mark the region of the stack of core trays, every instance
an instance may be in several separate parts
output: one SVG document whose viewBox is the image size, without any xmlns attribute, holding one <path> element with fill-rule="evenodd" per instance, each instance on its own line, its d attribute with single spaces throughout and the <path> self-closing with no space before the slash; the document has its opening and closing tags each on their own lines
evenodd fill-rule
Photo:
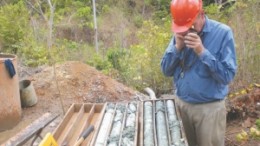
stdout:
<svg viewBox="0 0 260 146">
<path fill-rule="evenodd" d="M 82 146 L 188 146 L 184 130 L 179 112 L 175 105 L 175 99 L 157 99 L 155 100 L 146 100 L 141 102 L 137 101 L 116 103 L 112 102 L 102 103 L 93 103 L 73 104 L 69 109 L 60 123 L 53 133 L 54 138 L 60 146 L 73 146 L 77 141 L 84 130 L 92 124 L 94 127 L 94 131 L 83 141 Z"/>
</svg>

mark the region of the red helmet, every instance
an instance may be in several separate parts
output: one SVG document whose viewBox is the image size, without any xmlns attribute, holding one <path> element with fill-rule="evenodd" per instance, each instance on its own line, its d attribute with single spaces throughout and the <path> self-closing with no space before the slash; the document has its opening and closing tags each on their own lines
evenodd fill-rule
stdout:
<svg viewBox="0 0 260 146">
<path fill-rule="evenodd" d="M 188 30 L 192 25 L 198 14 L 202 9 L 202 0 L 172 0 L 170 8 L 172 17 L 172 31 L 176 32 L 176 33 L 180 32 L 184 32 Z"/>
</svg>

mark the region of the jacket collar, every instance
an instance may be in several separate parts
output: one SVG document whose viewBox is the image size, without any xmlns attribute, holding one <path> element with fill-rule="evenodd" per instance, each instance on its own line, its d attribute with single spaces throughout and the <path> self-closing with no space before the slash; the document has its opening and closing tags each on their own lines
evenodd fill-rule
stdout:
<svg viewBox="0 0 260 146">
<path fill-rule="evenodd" d="M 211 23 L 208 17 L 206 15 L 205 17 L 205 23 L 202 30 L 203 33 L 208 32 L 210 32 L 212 28 L 212 25 L 209 24 Z"/>
</svg>

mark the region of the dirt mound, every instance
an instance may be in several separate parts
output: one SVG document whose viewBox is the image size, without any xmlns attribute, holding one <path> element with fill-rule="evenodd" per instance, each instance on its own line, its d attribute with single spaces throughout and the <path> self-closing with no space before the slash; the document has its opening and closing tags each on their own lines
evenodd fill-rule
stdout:
<svg viewBox="0 0 260 146">
<path fill-rule="evenodd" d="M 97 102 L 114 101 L 131 100 L 133 95 L 135 95 L 135 91 L 128 87 L 107 76 L 104 75 L 98 71 L 94 68 L 80 62 L 66 62 L 66 63 L 56 66 L 56 79 L 55 76 L 53 67 L 46 68 L 42 71 L 40 73 L 36 74 L 32 77 L 32 80 L 35 80 L 35 87 L 39 96 L 45 97 L 45 99 L 48 98 L 60 96 L 64 99 L 76 99 L 77 102 Z"/>
<path fill-rule="evenodd" d="M 43 102 L 54 108 L 53 109 L 48 108 L 50 112 L 57 112 L 57 108 L 67 110 L 72 103 L 78 103 L 87 102 L 91 103 L 108 102 L 117 102 L 126 100 L 128 101 L 133 99 L 136 92 L 130 88 L 103 74 L 92 67 L 80 62 L 72 61 L 74 62 L 67 62 L 63 64 L 58 65 L 57 64 L 54 71 L 54 67 L 47 67 L 43 69 L 38 73 L 33 75 L 28 79 L 32 80 L 38 97 L 38 104 L 43 105 L 43 107 L 38 107 L 41 109 L 46 109 L 45 104 L 41 104 Z"/>
</svg>

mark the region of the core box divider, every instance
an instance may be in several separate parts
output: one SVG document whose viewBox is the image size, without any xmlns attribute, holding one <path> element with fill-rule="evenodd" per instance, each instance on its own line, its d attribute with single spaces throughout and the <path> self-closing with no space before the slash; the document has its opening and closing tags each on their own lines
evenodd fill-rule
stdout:
<svg viewBox="0 0 260 146">
<path fill-rule="evenodd" d="M 98 103 L 94 104 L 90 112 L 89 117 L 87 121 L 90 124 L 84 128 L 86 128 L 91 125 L 95 126 L 94 127 L 93 133 L 92 131 L 89 136 L 83 141 L 81 145 L 84 146 L 89 146 L 91 142 L 93 137 L 97 131 L 98 127 L 100 123 L 100 118 L 101 120 L 104 114 L 104 111 L 106 107 L 106 104 L 101 103 Z"/>
<path fill-rule="evenodd" d="M 152 107 L 153 115 L 152 113 L 153 117 L 153 129 L 154 133 L 153 131 L 154 135 L 154 143 L 155 141 L 154 145 L 157 146 L 158 146 L 157 136 L 156 123 L 156 101 L 158 100 L 152 100 Z"/>
<path fill-rule="evenodd" d="M 139 103 L 137 101 L 136 104 L 136 115 L 135 119 L 136 117 L 135 123 L 136 121 L 135 126 L 135 142 L 134 142 L 136 146 L 138 145 L 138 136 L 139 138 L 138 133 L 139 126 L 138 128 L 139 124 L 138 125 L 139 121 L 139 109 L 140 111 L 139 107 Z"/>
<path fill-rule="evenodd" d="M 127 113 L 127 109 L 128 105 L 127 103 L 123 103 L 125 104 L 125 109 L 122 122 L 121 131 L 120 129 L 121 133 L 120 131 L 121 134 L 120 135 L 119 142 L 119 146 L 121 146 L 122 140 L 122 134 L 125 126 L 126 120 L 127 116 L 126 118 Z M 111 132 L 111 131 L 110 130 L 110 132 Z"/>
<path fill-rule="evenodd" d="M 135 131 L 134 142 L 135 146 L 139 145 L 138 144 L 138 136 L 139 138 L 138 134 L 139 130 L 138 132 L 139 127 L 138 129 L 139 123 L 139 104 L 138 102 L 134 102 L 136 103 L 136 107 L 135 120 Z M 127 113 L 129 108 L 129 105 L 133 102 L 130 102 L 126 103 L 125 107 L 126 105 L 126 107 L 123 120 L 123 124 L 121 128 L 120 140 L 119 141 L 119 146 L 122 146 L 123 131 L 125 130 L 126 126 L 127 117 Z"/>
<path fill-rule="evenodd" d="M 114 113 L 113 111 L 112 121 L 110 123 L 109 129 L 107 133 L 106 140 L 105 139 L 106 143 L 105 141 L 105 146 L 107 146 L 107 145 L 109 138 L 110 134 L 111 134 L 114 122 L 114 119 L 116 115 L 116 111 L 118 107 L 118 105 L 121 105 L 117 103 L 112 103 L 114 104 L 115 104 Z M 123 125 L 121 128 L 122 130 Z M 109 102 L 111 103 L 113 102 Z"/>
<path fill-rule="evenodd" d="M 140 125 L 140 129 L 139 133 L 140 131 L 139 142 L 140 146 L 144 146 L 144 123 L 145 125 L 144 119 L 144 115 L 145 111 L 144 113 L 145 107 L 144 109 L 145 102 L 151 102 L 152 106 L 152 119 L 153 131 L 153 135 L 154 139 L 153 137 L 154 146 L 157 146 L 156 136 L 156 132 L 155 129 L 156 129 L 154 125 L 155 125 L 155 117 L 154 112 L 155 114 L 154 109 L 154 104 L 153 100 L 146 100 L 142 102 L 141 101 L 141 106 L 140 110 L 141 110 L 140 114 L 140 118 L 139 120 L 141 127 Z"/>
<path fill-rule="evenodd" d="M 81 105 L 77 104 L 73 104 L 69 109 L 69 110 L 65 116 L 65 117 L 59 127 L 54 133 L 54 137 L 59 145 L 63 145 L 68 144 L 68 137 L 69 133 L 73 131 L 73 126 L 74 128 L 75 121 L 78 121 L 78 113 L 79 115 L 81 108 L 82 110 Z"/>
<path fill-rule="evenodd" d="M 72 104 L 70 108 L 69 108 L 62 121 L 55 130 L 54 129 L 53 135 L 59 145 L 74 145 L 77 141 L 82 132 L 90 125 L 92 120 L 95 113 L 96 112 L 100 112 L 104 105 L 99 105 L 99 111 L 94 109 L 97 107 L 95 107 L 96 105 L 88 103 L 82 104 L 76 103 L 78 104 L 73 103 L 75 104 Z M 101 117 L 103 116 L 99 114 L 100 118 Z M 92 123 L 96 123 L 98 121 L 96 121 Z M 88 138 L 91 136 L 90 134 Z"/>
<path fill-rule="evenodd" d="M 139 138 L 139 142 L 138 142 L 140 146 L 143 146 L 144 145 L 143 141 L 144 143 L 144 133 L 143 135 L 144 131 L 144 124 L 143 126 L 144 122 L 144 102 L 141 102 L 140 112 L 139 119 L 139 123 L 140 127 L 139 131 L 140 135 Z"/>
<path fill-rule="evenodd" d="M 139 113 L 140 111 L 139 115 L 140 117 L 138 119 L 139 132 L 138 145 L 143 146 L 144 144 L 143 145 L 144 133 L 143 135 L 144 127 L 143 122 L 144 114 L 144 110 L 143 106 L 144 108 L 143 103 L 145 102 L 141 102 L 137 104 L 141 105 L 139 109 Z"/>
<path fill-rule="evenodd" d="M 93 113 L 94 105 L 90 104 L 83 104 L 81 108 L 82 108 L 84 112 L 83 112 L 82 116 L 81 114 L 77 116 L 81 117 L 81 119 L 79 123 L 78 122 L 77 127 L 73 135 L 72 135 L 68 145 L 74 145 L 76 143 L 80 136 L 83 131 L 90 125 L 89 122 L 91 120 Z"/>
<path fill-rule="evenodd" d="M 95 125 L 95 127 L 94 131 L 95 131 L 92 139 L 90 145 L 93 146 L 94 146 L 96 137 L 97 137 L 100 127 L 101 124 L 106 110 L 107 104 L 106 102 L 103 108 L 102 107 L 101 115 L 99 116 Z"/>
<path fill-rule="evenodd" d="M 84 114 L 82 118 L 84 119 L 83 122 L 84 122 L 81 127 L 79 131 L 79 133 L 78 131 L 76 137 L 74 137 L 72 144 L 74 145 L 77 141 L 78 140 L 80 135 L 82 134 L 84 130 L 90 126 L 90 123 L 93 117 L 94 113 L 95 105 L 89 104 L 85 104 L 83 105 L 85 113 Z M 93 132 L 89 134 L 88 138 L 92 136 L 91 135 Z M 84 139 L 83 143 L 85 141 Z"/>
<path fill-rule="evenodd" d="M 109 129 L 111 128 L 113 119 L 115 114 L 116 104 L 117 103 L 107 102 L 106 105 L 107 106 L 103 108 L 102 115 L 99 120 L 98 126 L 95 132 L 95 134 L 92 140 L 91 145 L 92 146 L 96 145 L 96 140 L 98 135 L 100 131 L 101 125 L 103 122 L 106 111 L 106 109 L 108 105 L 109 104 L 113 104 L 115 105 L 114 108 L 113 114 L 111 120 L 110 122 L 109 120 L 109 125 L 108 129 Z M 106 135 L 106 139 L 104 145 L 105 146 L 106 146 L 106 144 L 109 133 L 109 132 L 111 130 L 107 131 Z"/>
<path fill-rule="evenodd" d="M 80 110 L 77 116 L 77 118 L 74 123 L 72 128 L 67 136 L 68 144 L 69 145 L 74 145 L 78 139 L 82 131 L 83 131 L 87 121 L 90 110 L 92 106 L 93 105 L 84 104 L 82 105 L 78 105 L 76 106 L 81 106 Z"/>
<path fill-rule="evenodd" d="M 170 132 L 169 121 L 168 113 L 167 106 L 167 100 L 163 100 L 164 104 L 165 117 L 166 125 L 168 139 L 169 145 L 172 145 L 172 141 Z"/>
</svg>

